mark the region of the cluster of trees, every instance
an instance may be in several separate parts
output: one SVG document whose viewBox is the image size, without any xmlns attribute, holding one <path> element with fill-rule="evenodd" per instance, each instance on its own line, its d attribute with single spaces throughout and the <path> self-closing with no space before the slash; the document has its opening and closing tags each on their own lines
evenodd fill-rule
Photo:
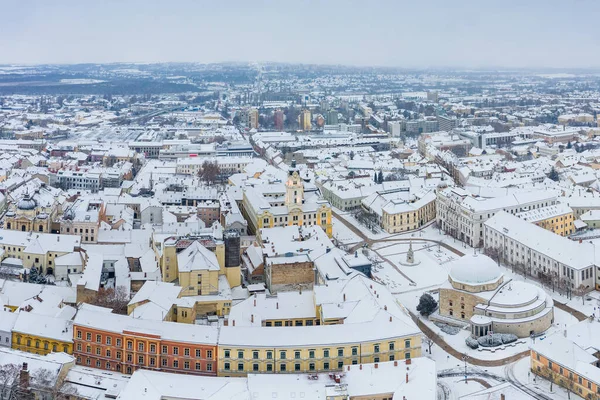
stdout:
<svg viewBox="0 0 600 400">
<path fill-rule="evenodd" d="M 364 209 L 360 208 L 353 213 L 354 218 L 361 224 L 365 226 L 369 229 L 374 233 L 378 233 L 379 222 L 377 214 L 365 211 Z"/>
<path fill-rule="evenodd" d="M 28 387 L 22 387 L 20 380 L 21 366 L 14 364 L 5 364 L 0 367 L 0 399 L 21 400 L 32 400 L 36 398 L 52 399 L 57 400 L 66 400 L 77 397 L 78 393 L 77 389 L 71 384 L 66 381 L 66 376 L 58 376 L 57 372 L 46 369 L 36 369 L 31 373 Z"/>
<path fill-rule="evenodd" d="M 202 163 L 201 169 L 198 173 L 198 175 L 202 180 L 208 184 L 213 184 L 220 180 L 221 175 L 221 171 L 219 166 L 216 161 L 209 161 L 207 160 Z"/>
<path fill-rule="evenodd" d="M 88 303 L 98 306 L 112 309 L 114 313 L 118 314 L 127 315 L 127 305 L 130 300 L 129 295 L 126 288 L 122 286 L 119 286 L 115 288 L 100 288 L 95 297 L 88 299 Z"/>
<path fill-rule="evenodd" d="M 374 176 L 374 182 L 379 184 L 383 183 L 384 179 L 382 171 L 380 169 L 379 173 L 375 173 Z"/>
</svg>

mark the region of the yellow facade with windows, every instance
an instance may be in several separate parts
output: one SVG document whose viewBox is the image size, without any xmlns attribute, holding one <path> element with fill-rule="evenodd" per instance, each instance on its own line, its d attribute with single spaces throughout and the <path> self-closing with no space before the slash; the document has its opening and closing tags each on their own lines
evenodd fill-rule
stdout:
<svg viewBox="0 0 600 400">
<path fill-rule="evenodd" d="M 313 203 L 305 203 L 304 190 L 304 184 L 293 162 L 284 190 L 272 196 L 257 192 L 253 189 L 248 189 L 244 191 L 241 210 L 249 224 L 250 231 L 257 233 L 260 229 L 287 226 L 309 226 L 318 225 L 325 231 L 328 237 L 332 237 L 332 215 L 330 203 L 325 200 L 318 200 Z"/>
<path fill-rule="evenodd" d="M 52 352 L 64 352 L 68 354 L 73 354 L 73 346 L 72 341 L 68 342 L 45 337 L 13 331 L 12 336 L 12 348 L 18 350 L 36 354 L 45 355 Z"/>
<path fill-rule="evenodd" d="M 421 336 L 416 334 L 409 336 L 354 343 L 312 345 L 281 347 L 255 347 L 219 345 L 218 352 L 218 376 L 244 376 L 250 373 L 312 373 L 342 370 L 343 365 L 371 363 L 421 357 Z M 263 328 L 271 329 L 276 332 L 278 328 Z"/>
<path fill-rule="evenodd" d="M 571 212 L 566 214 L 534 222 L 537 225 L 545 229 L 553 232 L 561 236 L 567 236 L 576 231 L 573 224 L 574 220 L 573 213 Z"/>
<path fill-rule="evenodd" d="M 385 231 L 389 233 L 394 233 L 408 231 L 418 229 L 436 218 L 435 194 L 431 192 L 423 197 L 423 198 L 412 203 L 394 204 L 389 204 L 382 209 L 382 226 Z"/>
<path fill-rule="evenodd" d="M 530 358 L 530 366 L 533 373 L 553 382 L 577 394 L 581 397 L 587 399 L 596 399 L 600 397 L 600 382 L 595 382 L 579 375 L 578 373 L 556 362 L 549 359 L 531 349 Z M 597 368 L 595 365 L 590 368 Z"/>
</svg>

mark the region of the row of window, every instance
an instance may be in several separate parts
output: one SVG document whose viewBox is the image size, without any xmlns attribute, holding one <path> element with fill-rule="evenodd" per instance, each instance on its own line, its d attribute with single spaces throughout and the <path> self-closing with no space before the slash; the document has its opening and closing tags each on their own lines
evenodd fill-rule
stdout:
<svg viewBox="0 0 600 400">
<path fill-rule="evenodd" d="M 282 349 L 279 353 L 279 359 L 282 360 L 287 359 L 288 352 Z M 330 349 L 323 349 L 322 352 L 323 358 L 327 358 L 331 357 L 331 353 Z M 345 348 L 337 348 L 337 357 L 345 357 Z M 237 350 L 237 359 L 245 359 L 245 350 Z M 301 351 L 296 349 L 293 353 L 293 359 L 301 359 Z M 252 353 L 252 359 L 260 359 L 260 352 L 255 349 Z M 381 350 L 381 345 L 376 343 L 373 347 L 373 352 L 378 354 Z M 224 358 L 231 358 L 232 353 L 230 349 L 224 349 Z M 396 346 L 394 342 L 388 342 L 388 351 L 394 351 Z M 351 347 L 351 356 L 358 356 L 358 347 Z M 316 355 L 316 350 L 308 350 L 309 358 L 314 359 Z M 266 351 L 266 359 L 273 359 L 274 351 Z M 411 340 L 405 340 L 405 348 L 411 348 Z"/>
<path fill-rule="evenodd" d="M 137 342 L 137 352 L 145 352 L 147 347 L 150 353 L 157 353 L 157 344 L 152 343 L 147 346 L 145 342 Z M 134 344 L 133 340 L 126 340 L 126 350 L 134 350 Z M 176 355 L 180 354 L 180 346 L 171 346 L 171 354 Z M 95 334 L 95 343 L 101 344 L 103 343 L 101 334 Z M 161 354 L 168 354 L 169 346 L 167 345 L 161 345 Z M 107 345 L 111 346 L 113 341 L 111 336 L 106 336 L 104 342 Z M 191 352 L 191 348 L 183 348 L 183 356 L 190 356 Z M 198 358 L 202 357 L 202 353 L 201 349 L 194 349 L 194 355 Z M 213 350 L 205 350 L 207 360 L 208 359 L 212 359 L 213 354 Z M 115 346 L 119 348 L 122 346 L 122 338 L 116 338 L 115 342 Z M 91 342 L 93 334 L 87 331 L 86 336 L 86 341 Z M 82 339 L 82 331 L 78 330 L 76 335 L 78 339 Z M 77 343 L 77 349 L 81 352 L 81 343 Z"/>
<path fill-rule="evenodd" d="M 332 363 L 328 361 L 322 362 L 322 368 L 318 370 L 327 371 L 334 365 L 337 365 L 337 369 L 342 369 L 344 365 L 344 361 L 339 361 L 336 363 Z M 246 372 L 246 365 L 242 362 L 237 363 L 235 371 L 240 372 Z M 260 363 L 252 363 L 250 371 L 255 372 L 260 371 Z M 280 363 L 278 372 L 287 372 L 288 364 L 284 363 Z M 317 363 L 313 362 L 308 364 L 308 371 L 317 371 Z M 232 371 L 232 364 L 229 362 L 224 362 L 223 367 L 224 371 Z M 293 366 L 293 371 L 298 372 L 302 370 L 302 365 L 296 362 Z M 266 372 L 272 372 L 274 367 L 274 363 L 266 363 Z M 373 362 L 378 364 L 381 360 L 381 357 L 374 357 Z M 389 361 L 395 361 L 395 356 L 393 355 L 389 355 Z M 405 359 L 411 359 L 410 353 L 405 353 Z M 358 360 L 352 360 L 352 364 L 354 365 L 358 364 Z"/>
<path fill-rule="evenodd" d="M 184 348 L 183 355 L 185 357 L 190 357 L 192 353 L 191 354 L 190 348 Z M 195 349 L 194 353 L 196 358 L 202 358 L 202 353 L 201 349 Z M 205 353 L 207 359 L 212 359 L 213 354 L 212 350 L 206 350 Z M 150 354 L 156 354 L 156 345 L 152 344 L 148 347 L 150 347 Z M 174 345 L 172 355 L 179 355 L 179 347 L 175 346 Z M 83 348 L 82 343 L 76 343 L 76 350 L 81 352 Z M 162 345 L 162 354 L 168 354 L 168 346 Z M 102 355 L 102 348 L 98 346 L 95 350 L 96 355 Z M 86 353 L 92 353 L 92 346 L 86 344 Z M 138 348 L 138 352 L 143 352 L 144 348 L 143 343 L 139 343 Z M 111 349 L 105 349 L 106 357 L 110 358 L 112 353 L 111 354 Z M 121 352 L 117 350 L 116 354 L 116 358 L 119 359 L 121 358 Z M 133 346 L 127 349 L 132 350 Z M 132 355 L 129 352 L 128 356 Z"/>
<path fill-rule="evenodd" d="M 43 348 L 39 346 L 43 346 L 44 351 L 45 350 L 50 350 L 50 343 L 46 341 L 35 340 L 34 342 L 31 339 L 27 339 L 24 344 L 28 347 L 32 347 L 32 342 L 33 344 L 34 343 L 34 348 L 38 349 Z M 16 339 L 16 344 L 18 345 L 22 345 L 23 343 L 21 336 L 17 336 Z M 58 352 L 58 344 L 52 344 L 52 351 L 54 352 Z M 62 351 L 66 353 L 68 353 L 68 345 L 63 345 L 62 347 Z M 8 338 L 6 338 L 6 342 L 8 342 Z"/>
</svg>

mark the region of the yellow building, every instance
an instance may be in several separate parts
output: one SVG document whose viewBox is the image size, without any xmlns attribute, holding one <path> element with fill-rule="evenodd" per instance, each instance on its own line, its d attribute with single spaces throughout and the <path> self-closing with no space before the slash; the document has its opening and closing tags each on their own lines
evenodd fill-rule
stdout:
<svg viewBox="0 0 600 400">
<path fill-rule="evenodd" d="M 382 208 L 382 215 L 381 224 L 384 230 L 389 233 L 395 233 L 418 229 L 436 218 L 436 209 L 435 205 L 436 199 L 436 194 L 432 191 L 424 193 L 422 197 L 418 198 L 411 202 L 392 200 Z"/>
<path fill-rule="evenodd" d="M 310 131 L 312 127 L 311 122 L 311 111 L 306 109 L 301 111 L 300 115 L 298 116 L 298 120 L 299 128 L 304 131 Z"/>
<path fill-rule="evenodd" d="M 419 329 L 408 329 L 403 323 L 397 324 L 382 317 L 370 322 L 349 326 L 340 324 L 331 325 L 293 327 L 238 327 L 230 326 L 221 328 L 218 350 L 218 376 L 243 376 L 249 373 L 282 373 L 289 372 L 296 373 L 340 371 L 344 364 L 358 364 L 380 362 L 414 358 L 421 356 L 421 335 Z"/>
<path fill-rule="evenodd" d="M 281 292 L 276 296 L 256 295 L 234 306 L 230 313 L 227 326 L 221 327 L 218 351 L 218 375 L 223 376 L 241 376 L 255 372 L 276 373 L 297 373 L 339 371 L 345 365 L 382 362 L 414 358 L 421 356 L 421 333 L 387 288 L 357 273 L 350 278 L 331 281 L 327 285 L 315 286 L 313 291 L 291 292 Z M 369 307 L 373 309 L 373 313 L 365 312 Z"/>
<path fill-rule="evenodd" d="M 548 337 L 542 341 L 538 340 L 533 344 L 530 353 L 530 368 L 533 373 L 565 388 L 585 399 L 597 399 L 600 392 L 600 347 L 597 343 L 597 339 L 600 334 L 600 323 L 595 320 L 587 319 L 569 327 L 565 332 L 560 331 Z"/>
<path fill-rule="evenodd" d="M 230 292 L 230 288 L 241 285 L 241 270 L 238 257 L 237 264 L 234 256 L 231 257 L 230 266 L 226 266 L 224 242 L 219 240 L 206 243 L 215 250 L 211 251 L 200 243 L 199 239 L 183 238 L 179 239 L 174 235 L 163 240 L 157 236 L 153 242 L 155 253 L 159 261 L 163 281 L 176 284 L 180 291 L 171 304 L 174 308 L 173 311 L 164 310 L 165 319 L 170 314 L 169 321 L 195 323 L 196 316 L 209 315 L 222 316 L 228 314 L 231 304 L 231 297 L 223 294 Z"/>
<path fill-rule="evenodd" d="M 319 225 L 326 232 L 328 236 L 332 238 L 332 216 L 330 203 L 325 200 L 319 199 L 314 202 L 306 203 L 304 193 L 304 184 L 293 160 L 285 186 L 279 191 L 272 188 L 267 189 L 274 193 L 266 193 L 263 188 L 258 187 L 252 188 L 245 188 L 243 196 L 242 211 L 249 224 L 249 230 L 257 233 L 260 229 L 284 226 L 304 226 Z"/>
<path fill-rule="evenodd" d="M 12 348 L 23 351 L 43 355 L 53 352 L 64 352 L 69 354 L 73 354 L 73 336 L 72 321 L 69 319 L 64 319 L 57 317 L 31 313 L 23 309 L 19 313 L 12 332 Z"/>
<path fill-rule="evenodd" d="M 557 234 L 561 236 L 568 236 L 575 232 L 573 210 L 567 205 L 563 203 L 558 203 L 554 205 L 534 209 L 516 214 L 518 217 Z"/>
<path fill-rule="evenodd" d="M 55 263 L 55 259 L 63 255 L 71 253 L 80 249 L 81 238 L 78 236 L 31 232 L 13 231 L 12 230 L 0 229 L 0 247 L 4 252 L 3 258 L 15 258 L 21 260 L 24 268 L 29 268 L 36 267 L 42 274 L 54 274 Z"/>
</svg>

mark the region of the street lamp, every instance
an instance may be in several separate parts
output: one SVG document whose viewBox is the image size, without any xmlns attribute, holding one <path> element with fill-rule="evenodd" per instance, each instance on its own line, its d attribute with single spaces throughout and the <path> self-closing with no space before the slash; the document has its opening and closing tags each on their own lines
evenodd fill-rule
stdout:
<svg viewBox="0 0 600 400">
<path fill-rule="evenodd" d="M 465 366 L 465 382 L 467 385 L 467 361 L 469 358 L 465 353 L 462 357 L 463 362 L 464 360 Z"/>
</svg>

